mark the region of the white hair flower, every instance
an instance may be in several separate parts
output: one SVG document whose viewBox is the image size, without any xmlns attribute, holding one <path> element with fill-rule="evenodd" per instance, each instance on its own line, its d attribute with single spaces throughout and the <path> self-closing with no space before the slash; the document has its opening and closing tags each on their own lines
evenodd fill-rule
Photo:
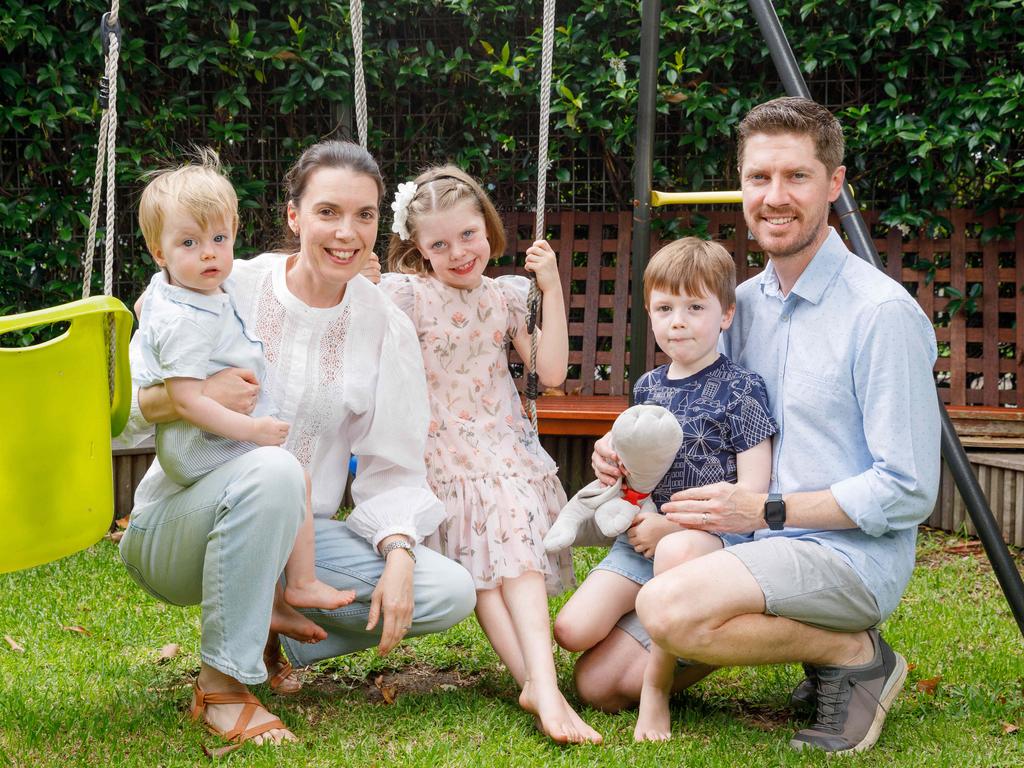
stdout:
<svg viewBox="0 0 1024 768">
<path fill-rule="evenodd" d="M 394 215 L 391 230 L 403 240 L 410 240 L 410 233 L 407 227 L 408 208 L 417 191 L 417 184 L 413 182 L 405 182 L 398 185 L 394 200 L 391 205 Z"/>
</svg>

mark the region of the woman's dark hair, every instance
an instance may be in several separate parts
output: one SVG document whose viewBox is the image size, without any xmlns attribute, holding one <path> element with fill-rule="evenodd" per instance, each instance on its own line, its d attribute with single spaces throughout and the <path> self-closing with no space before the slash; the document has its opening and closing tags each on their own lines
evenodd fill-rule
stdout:
<svg viewBox="0 0 1024 768">
<path fill-rule="evenodd" d="M 283 228 L 282 238 L 276 250 L 286 253 L 296 252 L 299 247 L 299 238 L 287 225 L 287 208 L 289 203 L 298 208 L 312 174 L 322 168 L 340 168 L 368 176 L 375 182 L 378 190 L 378 208 L 382 204 L 385 192 L 385 185 L 377 163 L 370 153 L 358 145 L 350 142 L 337 140 L 326 140 L 313 145 L 306 149 L 284 176 L 285 199 L 284 210 L 285 224 Z"/>
</svg>

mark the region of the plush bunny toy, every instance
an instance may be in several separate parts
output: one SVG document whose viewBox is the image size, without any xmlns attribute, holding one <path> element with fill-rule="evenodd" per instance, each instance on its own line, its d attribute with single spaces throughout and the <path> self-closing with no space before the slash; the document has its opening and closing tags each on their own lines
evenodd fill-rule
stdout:
<svg viewBox="0 0 1024 768">
<path fill-rule="evenodd" d="M 617 417 L 611 431 L 613 448 L 629 473 L 625 483 L 621 478 L 609 487 L 596 480 L 581 489 L 563 508 L 544 538 L 545 549 L 549 552 L 561 550 L 575 543 L 581 528 L 592 518 L 603 535 L 613 538 L 626 530 L 640 511 L 657 511 L 649 495 L 671 466 L 682 442 L 682 430 L 675 416 L 662 406 L 641 404 L 630 407 Z"/>
</svg>

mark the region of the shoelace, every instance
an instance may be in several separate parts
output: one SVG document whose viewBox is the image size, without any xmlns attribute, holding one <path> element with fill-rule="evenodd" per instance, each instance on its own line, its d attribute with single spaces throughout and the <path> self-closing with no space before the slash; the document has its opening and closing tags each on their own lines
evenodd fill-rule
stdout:
<svg viewBox="0 0 1024 768">
<path fill-rule="evenodd" d="M 855 685 L 867 691 L 870 697 L 881 707 L 885 709 L 880 700 L 856 679 L 850 680 L 848 685 L 843 685 L 844 679 L 836 682 L 823 680 L 819 675 L 817 689 L 818 704 L 814 729 L 839 733 L 841 727 L 840 714 L 846 711 L 846 706 Z"/>
<path fill-rule="evenodd" d="M 843 685 L 843 680 L 835 682 L 826 680 L 819 676 L 817 683 L 817 706 L 816 721 L 813 727 L 817 730 L 824 730 L 838 733 L 840 728 L 840 713 L 844 712 L 852 691 L 852 685 Z"/>
</svg>

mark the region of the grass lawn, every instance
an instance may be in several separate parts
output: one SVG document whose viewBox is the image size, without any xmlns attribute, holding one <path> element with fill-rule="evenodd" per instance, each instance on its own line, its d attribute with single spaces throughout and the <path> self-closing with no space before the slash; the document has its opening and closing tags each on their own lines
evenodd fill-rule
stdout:
<svg viewBox="0 0 1024 768">
<path fill-rule="evenodd" d="M 472 618 L 443 635 L 410 641 L 383 661 L 370 651 L 319 665 L 308 675 L 306 690 L 288 700 L 259 694 L 299 737 L 301 742 L 278 750 L 247 747 L 220 759 L 233 765 L 302 766 L 653 766 L 837 765 L 821 755 L 799 755 L 788 750 L 787 740 L 800 723 L 786 705 L 790 689 L 800 678 L 799 666 L 723 670 L 673 701 L 674 740 L 665 744 L 633 744 L 634 713 L 610 715 L 584 710 L 584 717 L 606 737 L 604 746 L 559 748 L 540 736 L 515 704 L 515 688 Z M 199 611 L 162 605 L 139 591 L 120 565 L 114 543 L 104 541 L 77 556 L 24 572 L 0 575 L 0 766 L 187 766 L 207 763 L 203 748 L 224 743 L 186 720 L 190 678 L 198 671 Z M 1024 644 L 987 562 L 975 545 L 932 531 L 920 537 L 918 569 L 900 608 L 884 627 L 886 637 L 912 664 L 907 687 L 893 708 L 879 744 L 868 754 L 841 759 L 844 766 L 1024 766 Z M 600 550 L 577 550 L 576 567 L 581 576 L 600 556 Z M 559 651 L 558 664 L 564 690 L 571 691 L 571 656 Z M 181 645 L 177 655 L 160 663 L 160 649 L 171 642 Z"/>
</svg>

